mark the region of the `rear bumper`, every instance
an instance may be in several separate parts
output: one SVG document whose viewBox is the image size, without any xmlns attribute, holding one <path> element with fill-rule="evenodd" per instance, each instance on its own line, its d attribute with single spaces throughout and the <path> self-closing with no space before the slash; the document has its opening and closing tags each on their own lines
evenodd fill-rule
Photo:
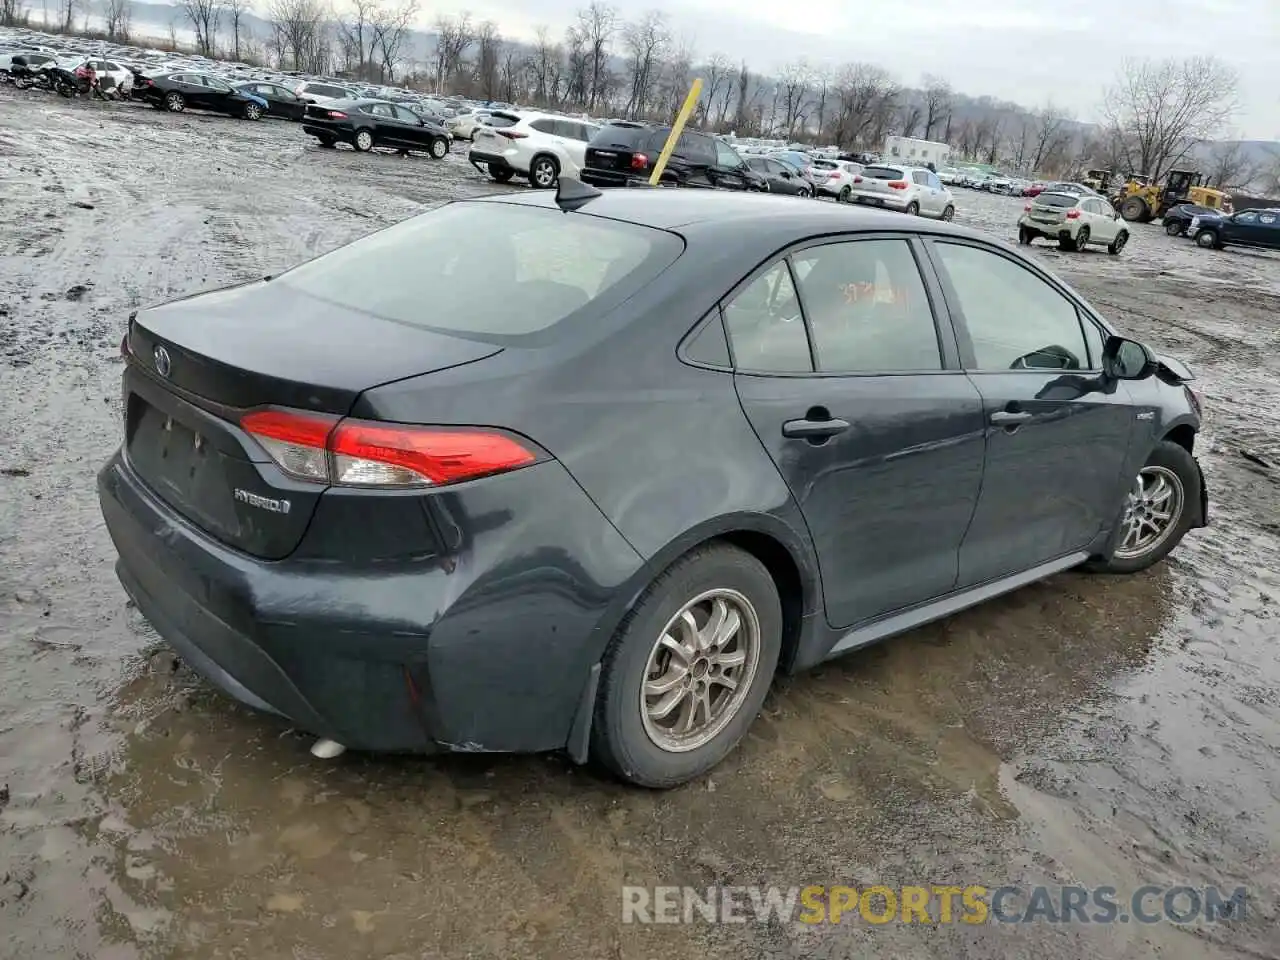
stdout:
<svg viewBox="0 0 1280 960">
<path fill-rule="evenodd" d="M 448 555 L 393 564 L 355 565 L 338 561 L 260 560 L 219 544 L 190 525 L 151 493 L 119 453 L 98 474 L 98 492 L 106 525 L 119 554 L 117 575 L 143 615 L 193 668 L 225 693 L 256 709 L 277 712 L 305 730 L 357 749 L 400 752 L 553 750 L 565 746 L 595 665 L 621 615 L 622 587 L 642 568 L 641 560 L 557 462 L 550 462 L 463 485 L 434 498 L 444 503 L 435 521 L 456 546 Z"/>
<path fill-rule="evenodd" d="M 855 187 L 852 193 L 851 199 L 858 203 L 901 211 L 906 209 L 912 199 L 903 192 L 896 195 L 860 191 Z"/>
<path fill-rule="evenodd" d="M 354 134 L 353 130 L 330 126 L 319 123 L 309 118 L 303 118 L 303 132 L 320 139 L 330 139 L 335 141 L 350 142 L 353 138 Z"/>
<path fill-rule="evenodd" d="M 527 164 L 524 170 L 518 164 L 518 157 L 502 155 L 471 149 L 468 154 L 469 162 L 479 170 L 483 164 L 485 168 L 496 168 L 509 170 L 516 174 L 528 175 Z"/>
</svg>

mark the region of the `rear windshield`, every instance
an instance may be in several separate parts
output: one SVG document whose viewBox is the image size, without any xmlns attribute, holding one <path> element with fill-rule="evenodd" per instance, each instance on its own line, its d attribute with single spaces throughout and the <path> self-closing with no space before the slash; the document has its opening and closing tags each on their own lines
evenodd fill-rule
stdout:
<svg viewBox="0 0 1280 960">
<path fill-rule="evenodd" d="M 599 300 L 598 309 L 607 309 L 634 293 L 679 257 L 684 244 L 674 235 L 648 227 L 550 209 L 503 203 L 456 202 L 412 218 L 305 263 L 281 275 L 277 281 L 329 302 L 407 325 L 500 342 L 544 331 Z"/>
<path fill-rule="evenodd" d="M 812 164 L 815 168 L 833 170 L 834 169 L 839 169 L 839 165 L 836 162 L 827 160 L 818 159 L 812 161 Z"/>
<path fill-rule="evenodd" d="M 900 180 L 904 178 L 904 173 L 902 169 L 872 165 L 874 166 L 868 166 L 863 169 L 863 175 L 871 178 L 885 180 Z"/>
<path fill-rule="evenodd" d="M 1046 206 L 1066 208 L 1073 207 L 1079 202 L 1080 198 L 1074 194 L 1052 193 L 1042 193 L 1036 198 L 1036 202 L 1041 205 Z"/>
<path fill-rule="evenodd" d="M 323 84 L 310 83 L 305 86 L 306 92 L 322 96 L 339 98 L 338 97 L 346 98 L 350 96 L 350 91 L 340 87 Z"/>
<path fill-rule="evenodd" d="M 654 131 L 648 127 L 614 124 L 608 124 L 597 131 L 593 136 L 590 142 L 590 146 L 602 149 L 608 149 L 612 147 L 628 149 L 643 144 L 654 136 Z M 666 131 L 662 131 L 662 142 L 665 142 Z"/>
</svg>

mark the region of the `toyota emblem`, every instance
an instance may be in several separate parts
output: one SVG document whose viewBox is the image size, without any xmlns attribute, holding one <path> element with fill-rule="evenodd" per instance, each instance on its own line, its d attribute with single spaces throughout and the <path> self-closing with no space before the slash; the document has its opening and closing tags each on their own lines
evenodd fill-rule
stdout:
<svg viewBox="0 0 1280 960">
<path fill-rule="evenodd" d="M 156 371 L 163 377 L 168 377 L 171 370 L 171 358 L 164 346 L 156 346 L 153 354 Z"/>
</svg>

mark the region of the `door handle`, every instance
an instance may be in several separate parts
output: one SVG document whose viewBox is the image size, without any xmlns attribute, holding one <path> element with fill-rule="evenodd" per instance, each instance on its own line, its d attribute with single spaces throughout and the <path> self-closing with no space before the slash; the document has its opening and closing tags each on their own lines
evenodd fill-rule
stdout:
<svg viewBox="0 0 1280 960">
<path fill-rule="evenodd" d="M 1025 411 L 1021 412 L 1005 411 L 994 411 L 990 416 L 990 422 L 994 425 L 1006 427 L 1013 427 L 1033 419 L 1033 414 Z"/>
<path fill-rule="evenodd" d="M 795 439 L 818 439 L 833 436 L 846 431 L 850 425 L 848 421 L 837 418 L 828 419 L 802 419 L 787 421 L 782 426 L 783 437 Z"/>
</svg>

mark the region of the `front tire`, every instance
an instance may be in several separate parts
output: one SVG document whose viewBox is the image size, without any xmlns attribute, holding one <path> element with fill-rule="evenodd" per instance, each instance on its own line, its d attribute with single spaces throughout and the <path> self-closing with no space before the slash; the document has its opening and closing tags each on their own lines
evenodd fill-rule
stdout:
<svg viewBox="0 0 1280 960">
<path fill-rule="evenodd" d="M 1098 572 L 1115 573 L 1132 573 L 1147 569 L 1164 558 L 1178 545 L 1198 515 L 1201 502 L 1201 473 L 1191 453 L 1176 443 L 1166 440 L 1158 444 L 1139 473 L 1123 504 L 1109 548 L 1108 557 L 1092 560 L 1087 568 Z"/>
<path fill-rule="evenodd" d="M 941 216 L 941 219 L 946 222 L 950 222 L 954 218 L 955 210 L 954 206 L 949 204 L 944 209 Z"/>
<path fill-rule="evenodd" d="M 529 178 L 531 185 L 538 189 L 551 189 L 557 185 L 559 174 L 559 167 L 554 158 L 545 155 L 536 157 L 530 167 Z"/>
<path fill-rule="evenodd" d="M 1219 241 L 1217 233 L 1211 229 L 1202 229 L 1195 235 L 1195 243 L 1200 247 L 1206 249 L 1212 249 L 1219 246 Z"/>
<path fill-rule="evenodd" d="M 361 129 L 355 134 L 354 141 L 354 146 L 357 151 L 362 152 L 367 152 L 371 151 L 374 145 L 374 137 L 371 131 L 365 129 Z"/>
<path fill-rule="evenodd" d="M 1125 199 L 1120 208 L 1120 212 L 1123 219 L 1130 222 L 1142 222 L 1147 219 L 1148 207 L 1146 203 L 1141 197 L 1134 196 Z"/>
<path fill-rule="evenodd" d="M 592 728 L 592 756 L 619 778 L 641 786 L 668 789 L 708 772 L 736 746 L 758 714 L 772 679 L 781 650 L 782 614 L 776 586 L 766 567 L 753 556 L 726 544 L 710 544 L 684 556 L 656 578 L 623 621 L 605 653 Z"/>
<path fill-rule="evenodd" d="M 1088 227 L 1083 226 L 1078 229 L 1076 237 L 1072 243 L 1073 249 L 1078 252 L 1085 252 L 1090 239 L 1090 232 Z"/>
<path fill-rule="evenodd" d="M 447 139 L 443 137 L 435 137 L 431 142 L 429 152 L 430 156 L 434 159 L 443 159 L 449 152 L 449 145 Z"/>
<path fill-rule="evenodd" d="M 1168 236 L 1177 237 L 1185 234 L 1186 230 L 1186 226 L 1183 222 L 1175 220 L 1176 221 L 1169 221 L 1165 223 L 1165 229 Z"/>
<path fill-rule="evenodd" d="M 243 115 L 246 120 L 255 121 L 260 120 L 263 114 L 262 107 L 258 104 L 253 102 L 249 102 L 244 105 Z"/>
<path fill-rule="evenodd" d="M 1109 254 L 1113 256 L 1118 256 L 1124 248 L 1127 243 L 1128 235 L 1127 231 L 1122 231 L 1117 234 L 1115 239 L 1109 244 L 1107 249 Z"/>
</svg>

